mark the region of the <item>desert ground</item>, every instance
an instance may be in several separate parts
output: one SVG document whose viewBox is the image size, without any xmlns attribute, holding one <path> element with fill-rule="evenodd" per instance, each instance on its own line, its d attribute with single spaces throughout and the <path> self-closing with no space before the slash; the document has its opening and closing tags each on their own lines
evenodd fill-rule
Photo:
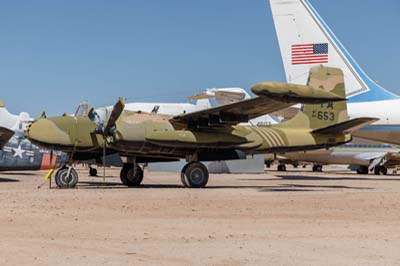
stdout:
<svg viewBox="0 0 400 266">
<path fill-rule="evenodd" d="M 138 188 L 127 188 L 120 185 L 118 169 L 107 169 L 107 179 L 88 177 L 87 169 L 80 169 L 80 182 L 77 188 L 68 190 L 50 189 L 43 177 L 47 172 L 10 172 L 0 173 L 0 265 L 231 265 L 357 265 L 370 266 L 400 265 L 400 176 L 393 175 L 381 176 L 355 174 L 339 168 L 330 168 L 323 173 L 313 173 L 308 170 L 289 169 L 286 173 L 268 171 L 264 174 L 211 174 L 208 189 L 186 189 L 181 187 L 179 176 L 175 173 L 147 172 L 142 186 Z"/>
</svg>

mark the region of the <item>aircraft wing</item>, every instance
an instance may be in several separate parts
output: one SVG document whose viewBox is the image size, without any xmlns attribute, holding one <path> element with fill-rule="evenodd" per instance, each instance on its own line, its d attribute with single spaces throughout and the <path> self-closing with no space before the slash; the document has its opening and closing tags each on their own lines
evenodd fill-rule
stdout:
<svg viewBox="0 0 400 266">
<path fill-rule="evenodd" d="M 332 101 L 341 101 L 345 99 L 320 88 L 314 88 L 307 86 L 273 82 L 271 83 L 259 83 L 253 86 L 251 91 L 259 97 L 252 98 L 195 112 L 176 116 L 171 119 L 171 123 L 176 125 L 181 124 L 190 125 L 198 127 L 204 127 L 228 124 L 236 124 L 246 122 L 254 118 L 281 110 L 295 104 L 302 103 L 309 103 L 314 104 Z"/>
<path fill-rule="evenodd" d="M 14 131 L 11 130 L 3 127 L 0 127 L 0 149 L 2 149 L 5 144 L 11 139 L 14 134 Z"/>
</svg>

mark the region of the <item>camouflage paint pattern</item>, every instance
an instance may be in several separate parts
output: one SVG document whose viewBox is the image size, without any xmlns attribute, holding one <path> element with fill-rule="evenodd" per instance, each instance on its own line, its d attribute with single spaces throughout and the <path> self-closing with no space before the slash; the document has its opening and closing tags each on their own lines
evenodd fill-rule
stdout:
<svg viewBox="0 0 400 266">
<path fill-rule="evenodd" d="M 205 128 L 192 128 L 184 122 L 186 118 L 191 118 L 193 114 L 183 115 L 179 123 L 174 123 L 175 118 L 153 114 L 124 111 L 116 122 L 116 133 L 111 137 L 107 138 L 107 147 L 123 156 L 132 157 L 138 156 L 168 158 L 184 158 L 200 153 L 210 153 L 218 151 L 240 150 L 247 154 L 268 153 L 314 149 L 342 144 L 351 140 L 351 135 L 343 133 L 325 134 L 316 134 L 314 130 L 331 126 L 344 121 L 348 120 L 346 102 L 341 100 L 345 97 L 345 91 L 342 71 L 338 69 L 319 66 L 311 69 L 308 86 L 301 86 L 278 83 L 260 83 L 253 86 L 253 91 L 260 95 L 264 95 L 268 86 L 267 94 L 275 99 L 281 98 L 285 102 L 285 95 L 306 96 L 311 93 L 313 97 L 322 99 L 326 97 L 330 100 L 333 96 L 336 101 L 319 104 L 304 104 L 301 111 L 293 119 L 278 125 L 257 127 L 237 125 L 210 126 Z M 27 136 L 36 144 L 49 148 L 58 149 L 69 152 L 101 152 L 103 143 L 102 136 L 94 133 L 96 126 L 87 116 L 77 117 L 63 116 L 65 117 L 42 118 L 34 122 L 27 131 Z M 232 110 L 240 111 L 240 104 L 235 103 Z M 199 116 L 207 114 L 207 110 L 199 112 Z M 290 105 L 286 103 L 282 106 Z"/>
</svg>

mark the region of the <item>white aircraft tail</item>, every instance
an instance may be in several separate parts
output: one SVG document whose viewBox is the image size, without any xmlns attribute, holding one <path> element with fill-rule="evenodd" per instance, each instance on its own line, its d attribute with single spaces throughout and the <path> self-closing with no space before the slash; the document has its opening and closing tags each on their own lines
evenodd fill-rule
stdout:
<svg viewBox="0 0 400 266">
<path fill-rule="evenodd" d="M 26 126 L 32 121 L 32 119 L 28 113 L 24 112 L 22 112 L 18 115 L 11 114 L 5 107 L 2 101 L 0 99 L 0 127 L 2 127 L 16 131 L 21 131 L 25 130 Z"/>
<path fill-rule="evenodd" d="M 351 97 L 349 102 L 386 100 L 398 98 L 400 97 L 386 90 L 371 80 L 368 76 L 355 61 L 325 22 L 313 7 L 308 0 L 269 0 L 271 8 L 284 66 L 287 82 L 298 84 L 307 84 L 308 73 L 311 67 L 320 64 L 329 66 L 339 68 L 343 71 L 345 79 L 347 97 Z"/>
</svg>

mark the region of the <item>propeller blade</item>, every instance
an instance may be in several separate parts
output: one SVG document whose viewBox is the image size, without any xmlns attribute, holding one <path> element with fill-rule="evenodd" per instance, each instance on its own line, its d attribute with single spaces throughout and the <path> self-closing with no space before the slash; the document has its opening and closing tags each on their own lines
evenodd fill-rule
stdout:
<svg viewBox="0 0 400 266">
<path fill-rule="evenodd" d="M 122 98 L 119 98 L 118 102 L 114 105 L 109 119 L 105 128 L 107 132 L 111 128 L 115 127 L 116 122 L 124 110 L 125 104 Z"/>
</svg>

